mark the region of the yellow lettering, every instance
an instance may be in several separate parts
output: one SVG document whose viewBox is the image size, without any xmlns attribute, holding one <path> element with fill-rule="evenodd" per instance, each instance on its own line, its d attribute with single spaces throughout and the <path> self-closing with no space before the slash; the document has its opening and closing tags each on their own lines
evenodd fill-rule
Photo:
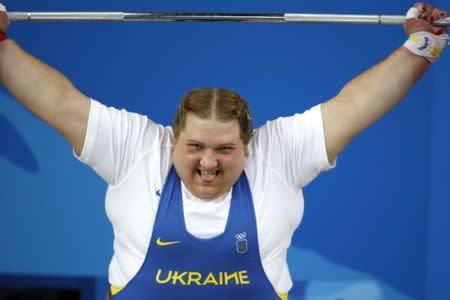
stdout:
<svg viewBox="0 0 450 300">
<path fill-rule="evenodd" d="M 183 272 L 179 274 L 178 275 L 178 271 L 175 271 L 172 277 L 172 284 L 175 285 L 177 281 L 181 281 L 179 282 L 183 285 L 186 285 L 186 283 L 183 279 L 182 277 L 186 275 L 187 273 L 188 272 Z"/>
<path fill-rule="evenodd" d="M 247 280 L 248 278 L 247 270 L 243 270 L 238 272 L 239 274 L 240 283 L 243 284 L 250 284 L 250 281 Z"/>
<path fill-rule="evenodd" d="M 235 284 L 238 285 L 239 283 L 238 273 L 237 272 L 231 273 L 229 276 L 227 272 L 224 272 L 225 278 L 225 280 L 224 284 L 227 285 L 228 285 L 228 281 L 232 278 L 236 279 L 235 280 Z"/>
<path fill-rule="evenodd" d="M 213 274 L 213 273 L 210 272 L 203 283 L 203 285 L 210 284 L 218 285 L 218 283 Z"/>
<path fill-rule="evenodd" d="M 158 270 L 155 280 L 156 278 L 156 282 L 160 284 L 164 284 L 168 282 L 169 282 L 170 279 L 172 274 L 172 271 L 169 271 L 167 276 L 166 279 L 162 280 L 161 281 L 160 276 L 162 271 L 163 270 L 159 269 Z"/>
<path fill-rule="evenodd" d="M 188 279 L 187 284 L 189 285 L 192 283 L 190 282 L 194 282 L 198 285 L 201 285 L 200 281 L 202 277 L 201 273 L 197 272 L 189 272 L 188 275 Z M 195 275 L 195 279 L 194 277 Z"/>
<path fill-rule="evenodd" d="M 169 283 L 173 285 L 194 285 L 194 284 L 199 286 L 204 285 L 240 285 L 238 284 L 246 285 L 251 284 L 249 277 L 248 270 L 242 270 L 231 273 L 223 272 L 218 272 L 216 273 L 210 272 L 205 276 L 201 272 L 189 271 L 184 272 L 180 271 L 167 270 L 165 276 L 163 269 L 158 269 L 155 279 L 158 284 L 165 284 Z"/>
</svg>

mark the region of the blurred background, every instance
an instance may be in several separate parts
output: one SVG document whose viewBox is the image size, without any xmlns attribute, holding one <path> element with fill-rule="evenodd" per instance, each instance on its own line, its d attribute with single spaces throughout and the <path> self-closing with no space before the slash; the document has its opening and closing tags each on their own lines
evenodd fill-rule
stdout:
<svg viewBox="0 0 450 300">
<path fill-rule="evenodd" d="M 450 161 L 450 108 L 448 88 L 445 83 L 450 75 L 450 55 L 445 50 L 440 59 L 415 86 L 400 105 L 388 115 L 354 139 L 338 159 L 336 169 L 323 174 L 305 188 L 305 212 L 303 220 L 293 239 L 289 255 L 290 271 L 295 282 L 289 300 L 450 299 L 450 204 L 448 192 Z M 248 100 L 257 127 L 269 120 L 303 111 L 334 96 L 346 82 L 387 56 L 407 39 L 401 26 L 202 23 L 13 23 L 7 34 L 35 56 L 64 73 L 83 93 L 108 105 L 141 113 L 164 125 L 170 124 L 181 97 L 191 89 L 201 87 L 222 87 L 235 90 Z M 90 169 L 76 160 L 69 145 L 52 129 L 18 104 L 4 89 L 0 88 L 0 226 L 0 299 L 80 299 L 85 300 L 104 299 L 108 287 L 107 270 L 112 254 L 112 229 L 104 210 L 105 183 Z M 162 11 L 277 13 L 302 13 L 403 14 L 414 2 L 381 0 L 349 1 L 288 1 L 284 0 L 212 1 L 175 0 L 169 1 L 99 1 L 3 0 L 9 11 Z M 449 1 L 439 0 L 431 4 L 450 10 Z"/>
</svg>

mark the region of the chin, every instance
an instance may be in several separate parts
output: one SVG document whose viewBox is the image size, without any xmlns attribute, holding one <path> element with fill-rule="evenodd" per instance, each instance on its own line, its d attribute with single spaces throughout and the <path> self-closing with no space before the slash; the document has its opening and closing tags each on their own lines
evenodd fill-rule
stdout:
<svg viewBox="0 0 450 300">
<path fill-rule="evenodd" d="M 211 200 L 216 198 L 220 196 L 220 194 L 216 191 L 211 191 L 200 189 L 202 190 L 197 190 L 195 194 L 196 197 L 206 200 Z"/>
<path fill-rule="evenodd" d="M 199 194 L 198 192 L 196 196 L 201 199 L 206 200 L 212 200 L 220 196 L 219 194 L 210 192 L 200 192 Z"/>
</svg>

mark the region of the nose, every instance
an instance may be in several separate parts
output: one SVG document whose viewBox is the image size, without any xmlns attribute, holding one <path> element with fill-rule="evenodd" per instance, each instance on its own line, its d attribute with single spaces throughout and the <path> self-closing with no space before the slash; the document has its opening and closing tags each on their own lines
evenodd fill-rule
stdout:
<svg viewBox="0 0 450 300">
<path fill-rule="evenodd" d="M 218 166 L 218 162 L 216 158 L 216 156 L 213 150 L 209 149 L 206 149 L 203 153 L 203 154 L 200 160 L 200 165 L 203 169 L 210 170 L 215 168 Z"/>
</svg>

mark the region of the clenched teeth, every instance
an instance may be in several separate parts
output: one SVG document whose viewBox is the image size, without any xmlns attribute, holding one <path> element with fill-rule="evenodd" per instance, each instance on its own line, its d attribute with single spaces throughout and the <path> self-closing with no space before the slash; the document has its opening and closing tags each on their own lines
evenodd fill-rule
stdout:
<svg viewBox="0 0 450 300">
<path fill-rule="evenodd" d="M 203 175 L 215 175 L 219 173 L 218 169 L 217 171 L 209 171 L 199 170 L 197 171 Z"/>
</svg>

